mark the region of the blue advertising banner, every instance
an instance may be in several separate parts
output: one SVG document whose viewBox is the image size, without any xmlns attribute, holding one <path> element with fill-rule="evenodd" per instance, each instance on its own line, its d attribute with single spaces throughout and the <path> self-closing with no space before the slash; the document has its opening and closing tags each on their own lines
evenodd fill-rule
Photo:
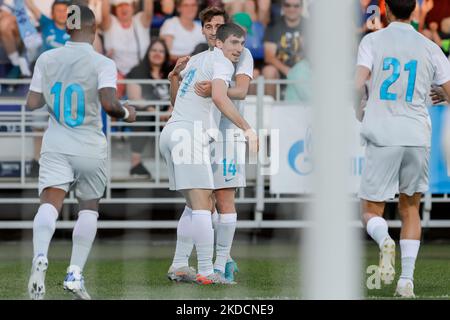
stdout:
<svg viewBox="0 0 450 320">
<path fill-rule="evenodd" d="M 450 120 L 447 114 L 448 110 L 448 106 L 435 106 L 429 108 L 429 111 L 432 123 L 432 140 L 430 162 L 429 166 L 430 168 L 430 187 L 429 192 L 433 194 L 443 194 L 450 193 L 450 178 L 447 171 L 447 164 L 445 159 L 444 146 L 444 135 L 446 131 L 446 123 Z M 448 122 L 447 125 L 450 125 Z"/>
</svg>

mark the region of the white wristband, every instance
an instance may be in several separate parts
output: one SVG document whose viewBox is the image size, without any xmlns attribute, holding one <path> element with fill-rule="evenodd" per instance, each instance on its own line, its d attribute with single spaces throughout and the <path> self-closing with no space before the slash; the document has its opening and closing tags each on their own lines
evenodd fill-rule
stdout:
<svg viewBox="0 0 450 320">
<path fill-rule="evenodd" d="M 124 117 L 122 118 L 125 120 L 127 120 L 129 116 L 129 112 L 127 108 L 123 107 L 122 107 L 125 113 Z"/>
</svg>

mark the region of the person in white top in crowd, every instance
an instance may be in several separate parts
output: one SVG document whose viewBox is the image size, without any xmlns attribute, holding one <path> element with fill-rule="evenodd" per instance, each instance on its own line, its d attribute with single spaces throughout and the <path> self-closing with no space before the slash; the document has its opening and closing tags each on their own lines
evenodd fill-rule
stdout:
<svg viewBox="0 0 450 320">
<path fill-rule="evenodd" d="M 102 21 L 100 26 L 104 33 L 104 45 L 108 56 L 116 63 L 118 71 L 118 79 L 124 79 L 126 74 L 143 59 L 146 51 L 150 44 L 150 27 L 153 15 L 153 0 L 144 0 L 143 5 L 143 11 L 135 13 L 134 4 L 135 0 L 103 0 L 102 15 Z M 123 95 L 125 90 L 125 86 L 118 86 L 118 94 Z M 111 12 L 111 4 L 115 5 L 115 16 Z"/>
<path fill-rule="evenodd" d="M 160 36 L 166 43 L 169 49 L 172 62 L 175 62 L 178 58 L 189 55 L 192 53 L 197 45 L 205 42 L 200 22 L 194 21 L 197 17 L 198 9 L 198 4 L 197 0 L 176 0 L 176 8 L 179 16 L 167 19 L 161 27 L 160 32 Z"/>
</svg>

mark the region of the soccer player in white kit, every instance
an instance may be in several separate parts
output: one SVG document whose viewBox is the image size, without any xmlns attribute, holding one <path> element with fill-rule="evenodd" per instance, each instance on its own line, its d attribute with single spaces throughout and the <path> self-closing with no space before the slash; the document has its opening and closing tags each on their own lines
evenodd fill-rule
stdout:
<svg viewBox="0 0 450 320">
<path fill-rule="evenodd" d="M 227 118 L 221 115 L 219 128 L 221 133 L 218 140 L 212 143 L 215 206 L 220 213 L 213 209 L 213 227 L 216 234 L 216 259 L 214 265 L 215 272 L 221 273 L 230 282 L 234 282 L 234 273 L 238 268 L 230 255 L 231 247 L 236 226 L 237 218 L 235 206 L 235 193 L 237 187 L 245 187 L 246 183 L 245 174 L 245 139 L 242 134 Z M 227 93 L 240 113 L 243 114 L 243 100 L 246 96 L 253 74 L 253 59 L 249 50 L 244 48 L 237 64 L 231 85 Z M 192 251 L 192 240 L 188 232 L 190 228 L 190 221 L 189 216 L 192 210 L 186 206 L 178 224 L 178 239 L 173 262 L 168 274 L 168 279 L 180 281 L 184 278 L 177 275 L 175 271 L 180 268 L 184 268 L 187 272 L 188 259 Z M 210 7 L 203 10 L 199 15 L 202 23 L 202 31 L 209 45 L 209 50 L 213 50 L 216 43 L 216 34 L 218 27 L 222 25 L 228 20 L 228 16 L 222 8 L 216 7 Z M 211 96 L 211 81 L 200 81 L 195 84 L 195 91 L 197 95 L 207 98 Z"/>
<path fill-rule="evenodd" d="M 171 190 L 180 190 L 186 199 L 187 207 L 192 209 L 192 213 L 185 219 L 191 220 L 190 229 L 187 235 L 181 235 L 177 229 L 178 240 L 183 237 L 190 238 L 197 249 L 198 265 L 198 271 L 197 282 L 202 284 L 217 283 L 227 283 L 222 275 L 214 272 L 212 261 L 214 237 L 211 219 L 211 211 L 213 204 L 211 196 L 214 185 L 210 145 L 211 141 L 217 139 L 221 113 L 228 118 L 244 132 L 244 136 L 251 142 L 250 147 L 256 152 L 257 139 L 256 134 L 238 112 L 227 95 L 228 86 L 234 73 L 234 67 L 232 63 L 238 62 L 244 47 L 245 32 L 237 25 L 231 23 L 220 26 L 217 32 L 217 48 L 211 51 L 206 51 L 191 58 L 180 75 L 183 79 L 182 83 L 178 85 L 178 80 L 171 76 L 171 90 L 178 88 L 173 114 L 168 123 L 161 134 L 160 143 L 160 149 L 165 158 L 168 165 Z M 212 81 L 212 98 L 201 97 L 195 93 L 194 83 L 205 80 Z M 193 152 L 188 144 L 183 145 L 183 156 L 192 162 L 180 161 L 178 152 L 180 148 L 175 141 L 181 139 L 186 132 L 195 146 Z M 190 277 L 188 270 L 183 270 L 183 266 L 175 266 L 176 269 L 173 273 L 182 277 Z M 185 260 L 184 269 L 188 268 L 188 259 L 192 249 L 192 245 L 187 238 L 185 242 L 187 256 Z M 198 134 L 196 127 L 200 123 L 203 127 L 203 134 Z"/>
<path fill-rule="evenodd" d="M 78 299 L 91 299 L 85 288 L 82 272 L 96 234 L 99 200 L 104 194 L 107 179 L 106 172 L 107 142 L 102 130 L 101 105 L 110 116 L 123 119 L 127 122 L 135 122 L 135 108 L 127 105 L 122 106 L 116 98 L 116 67 L 113 61 L 95 52 L 92 46 L 96 32 L 95 16 L 89 8 L 82 6 L 70 6 L 67 29 L 72 39 L 63 47 L 45 52 L 37 60 L 26 103 L 27 110 L 33 110 L 46 105 L 50 115 L 48 128 L 44 135 L 40 161 L 39 184 L 40 206 L 33 222 L 33 241 L 34 255 L 28 287 L 30 299 L 43 299 L 45 292 L 45 277 L 48 266 L 47 254 L 50 242 L 55 230 L 55 225 L 65 197 L 70 189 L 74 189 L 79 203 L 78 218 L 73 231 L 73 243 L 71 259 L 63 285 L 65 290 L 72 292 Z"/>
<path fill-rule="evenodd" d="M 366 160 L 359 193 L 361 199 L 363 220 L 369 235 L 376 241 L 380 248 L 380 270 L 381 280 L 388 285 L 395 279 L 395 242 L 389 237 L 387 222 L 382 218 L 386 200 L 394 198 L 399 193 L 399 210 L 402 222 L 400 239 L 402 270 L 395 294 L 404 297 L 414 297 L 413 273 L 420 244 L 421 230 L 419 211 L 420 201 L 422 193 L 428 190 L 428 165 L 431 141 L 431 123 L 427 108 L 427 99 L 432 83 L 442 86 L 444 92 L 450 93 L 450 63 L 438 46 L 417 32 L 411 25 L 411 15 L 416 5 L 416 0 L 386 0 L 386 14 L 390 23 L 387 28 L 370 34 L 363 38 L 359 48 L 356 79 L 356 88 L 362 97 L 365 82 L 369 79 L 369 95 L 366 107 L 362 114 L 362 125 L 361 134 L 367 143 L 366 150 Z"/>
</svg>

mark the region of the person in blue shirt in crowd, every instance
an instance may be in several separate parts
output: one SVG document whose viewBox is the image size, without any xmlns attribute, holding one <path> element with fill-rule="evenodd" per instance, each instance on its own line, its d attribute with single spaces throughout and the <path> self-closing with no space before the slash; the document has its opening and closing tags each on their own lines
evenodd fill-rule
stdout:
<svg viewBox="0 0 450 320">
<path fill-rule="evenodd" d="M 33 0 L 26 0 L 26 5 L 39 23 L 43 39 L 43 44 L 42 51 L 44 52 L 48 50 L 63 46 L 70 37 L 66 31 L 67 9 L 72 2 L 68 0 L 55 0 L 52 5 L 51 18 L 44 15 L 36 6 Z"/>
</svg>

